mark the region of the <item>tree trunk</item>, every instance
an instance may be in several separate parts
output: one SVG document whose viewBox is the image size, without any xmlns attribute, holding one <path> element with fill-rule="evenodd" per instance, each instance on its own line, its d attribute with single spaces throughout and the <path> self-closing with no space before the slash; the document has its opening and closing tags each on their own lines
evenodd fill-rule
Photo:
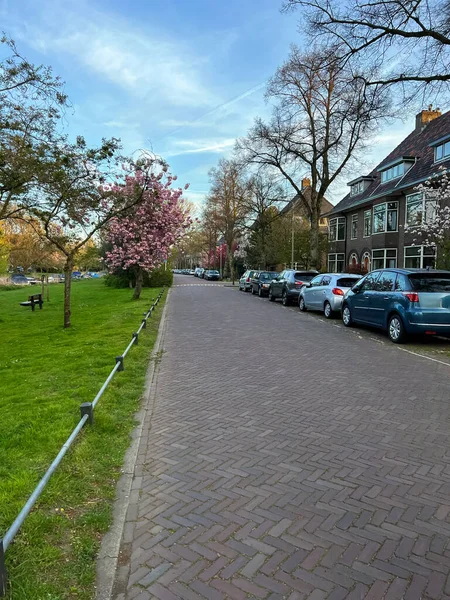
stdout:
<svg viewBox="0 0 450 600">
<path fill-rule="evenodd" d="M 235 281 L 234 266 L 234 262 L 233 258 L 232 251 L 228 251 L 228 259 L 230 274 L 230 278 L 232 282 L 233 286 Z M 233 245 L 230 245 L 230 249 L 232 246 Z"/>
<path fill-rule="evenodd" d="M 64 268 L 65 281 L 64 282 L 64 328 L 68 328 L 71 324 L 71 288 L 73 265 L 73 256 L 68 256 L 65 263 Z"/>
<path fill-rule="evenodd" d="M 143 279 L 143 271 L 141 267 L 138 267 L 137 273 L 136 276 L 136 283 L 133 296 L 133 300 L 139 300 L 142 289 Z"/>
</svg>

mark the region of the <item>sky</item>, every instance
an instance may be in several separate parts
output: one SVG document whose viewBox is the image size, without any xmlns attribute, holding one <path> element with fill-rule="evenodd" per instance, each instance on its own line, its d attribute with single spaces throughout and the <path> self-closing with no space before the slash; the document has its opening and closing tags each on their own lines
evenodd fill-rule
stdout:
<svg viewBox="0 0 450 600">
<path fill-rule="evenodd" d="M 67 129 L 70 135 L 84 135 L 90 145 L 98 144 L 102 137 L 119 137 L 129 154 L 144 148 L 150 149 L 168 161 L 180 184 L 190 183 L 187 197 L 199 207 L 208 191 L 208 172 L 222 156 L 230 156 L 236 138 L 244 135 L 257 116 L 268 117 L 270 109 L 263 96 L 266 82 L 288 55 L 291 44 L 305 45 L 306 40 L 299 30 L 298 15 L 280 13 L 281 0 L 130 0 L 0 0 L 1 29 L 13 38 L 22 54 L 34 63 L 50 65 L 63 80 L 72 105 L 67 114 Z M 413 114 L 403 122 L 399 121 L 380 133 L 367 156 L 367 171 L 396 146 L 413 128 Z M 330 195 L 335 204 L 346 192 L 345 181 Z"/>
</svg>

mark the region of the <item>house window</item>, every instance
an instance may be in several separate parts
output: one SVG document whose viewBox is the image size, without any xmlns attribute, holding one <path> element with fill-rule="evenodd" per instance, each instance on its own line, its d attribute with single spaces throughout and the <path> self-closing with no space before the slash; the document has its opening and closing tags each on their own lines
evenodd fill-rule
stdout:
<svg viewBox="0 0 450 600">
<path fill-rule="evenodd" d="M 399 178 L 403 175 L 405 171 L 404 166 L 406 165 L 402 162 L 389 168 L 381 172 L 381 182 L 384 183 L 393 179 Z"/>
<path fill-rule="evenodd" d="M 450 140 L 449 140 L 435 147 L 435 161 L 443 160 L 444 159 L 449 157 L 450 155 Z"/>
<path fill-rule="evenodd" d="M 427 199 L 423 192 L 419 192 L 406 196 L 406 225 L 411 227 L 420 225 L 425 222 L 432 222 L 436 217 L 436 215 L 438 204 L 436 200 L 429 198 Z"/>
<path fill-rule="evenodd" d="M 398 202 L 387 202 L 373 207 L 373 234 L 387 232 L 397 231 L 398 219 Z"/>
<path fill-rule="evenodd" d="M 371 269 L 371 256 L 370 252 L 367 251 L 363 253 L 361 262 L 362 268 L 365 272 L 369 272 Z"/>
<path fill-rule="evenodd" d="M 332 273 L 340 272 L 344 272 L 345 258 L 345 253 L 334 253 L 332 254 L 328 254 L 328 271 Z"/>
<path fill-rule="evenodd" d="M 364 237 L 370 237 L 370 236 L 372 232 L 372 210 L 368 210 L 364 212 Z"/>
<path fill-rule="evenodd" d="M 395 268 L 397 265 L 397 249 L 395 248 L 393 249 L 382 249 L 372 250 L 372 265 L 373 269 L 388 268 Z"/>
<path fill-rule="evenodd" d="M 362 180 L 352 185 L 350 191 L 350 195 L 353 196 L 357 195 L 363 192 L 364 190 L 364 180 Z"/>
<path fill-rule="evenodd" d="M 336 241 L 341 241 L 345 240 L 345 217 L 337 217 L 339 218 L 330 219 L 329 224 L 329 242 Z"/>
<path fill-rule="evenodd" d="M 358 221 L 358 214 L 354 214 L 353 216 L 352 214 L 351 229 L 351 239 L 357 239 Z"/>
<path fill-rule="evenodd" d="M 417 246 L 404 247 L 404 264 L 405 268 L 424 268 L 429 267 L 433 268 L 435 266 L 436 256 L 436 248 L 433 247 Z"/>
</svg>

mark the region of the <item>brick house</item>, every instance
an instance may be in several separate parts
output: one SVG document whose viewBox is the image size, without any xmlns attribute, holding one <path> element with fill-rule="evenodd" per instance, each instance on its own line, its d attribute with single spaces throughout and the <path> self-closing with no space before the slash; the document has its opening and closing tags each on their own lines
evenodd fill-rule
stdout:
<svg viewBox="0 0 450 600">
<path fill-rule="evenodd" d="M 323 215 L 328 218 L 329 243 L 328 248 L 328 270 L 334 272 L 361 269 L 363 273 L 377 268 L 392 267 L 421 268 L 435 265 L 437 249 L 414 245 L 413 234 L 404 230 L 407 225 L 412 225 L 432 214 L 435 209 L 434 203 L 425 201 L 423 194 L 415 189 L 417 185 L 427 180 L 441 165 L 448 166 L 450 162 L 450 112 L 443 114 L 430 106 L 428 110 L 421 111 L 416 117 L 416 128 L 386 157 L 368 175 L 360 175 L 349 182 L 350 191 L 333 209 Z"/>
</svg>

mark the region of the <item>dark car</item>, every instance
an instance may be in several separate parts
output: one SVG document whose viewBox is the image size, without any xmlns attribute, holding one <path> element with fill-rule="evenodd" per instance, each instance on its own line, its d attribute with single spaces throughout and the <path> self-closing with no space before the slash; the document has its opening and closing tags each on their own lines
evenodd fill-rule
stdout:
<svg viewBox="0 0 450 600">
<path fill-rule="evenodd" d="M 206 280 L 219 280 L 220 276 L 220 273 L 216 270 L 206 270 L 203 277 Z"/>
<path fill-rule="evenodd" d="M 11 277 L 12 284 L 17 285 L 30 285 L 30 283 L 26 276 L 18 274 L 16 274 Z"/>
<path fill-rule="evenodd" d="M 258 294 L 259 297 L 267 296 L 269 290 L 270 282 L 280 274 L 278 272 L 262 271 L 260 272 L 255 272 L 250 282 L 250 288 L 252 294 Z"/>
<path fill-rule="evenodd" d="M 281 298 L 284 306 L 289 306 L 293 301 L 298 302 L 299 293 L 302 286 L 312 280 L 318 273 L 318 271 L 312 270 L 302 271 L 300 270 L 286 269 L 277 276 L 270 284 L 268 292 L 269 301 L 274 301 L 278 298 Z"/>
<path fill-rule="evenodd" d="M 395 343 L 401 343 L 410 334 L 421 334 L 450 336 L 450 271 L 390 268 L 373 271 L 367 275 L 348 291 L 344 298 L 342 306 L 342 317 L 344 325 L 348 327 L 356 323 L 377 327 L 387 331 L 389 338 Z"/>
</svg>

